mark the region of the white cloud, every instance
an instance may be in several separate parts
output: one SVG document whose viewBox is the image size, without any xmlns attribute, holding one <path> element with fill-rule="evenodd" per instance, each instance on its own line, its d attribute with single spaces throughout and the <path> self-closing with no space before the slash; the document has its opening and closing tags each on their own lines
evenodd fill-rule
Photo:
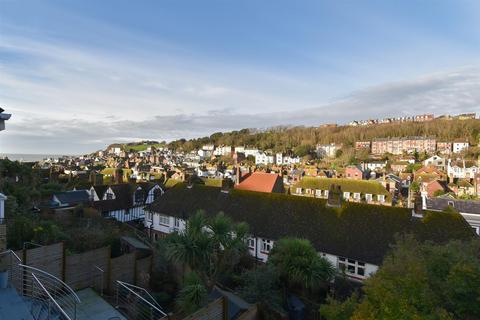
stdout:
<svg viewBox="0 0 480 320">
<path fill-rule="evenodd" d="M 198 112 L 187 112 L 171 115 L 163 115 L 159 113 L 150 113 L 146 119 L 140 120 L 113 117 L 98 120 L 94 118 L 84 119 L 56 120 L 50 117 L 24 116 L 22 120 L 15 120 L 15 114 L 7 125 L 7 130 L 1 133 L 0 150 L 12 151 L 24 153 L 40 152 L 45 153 L 73 153 L 93 151 L 113 142 L 123 142 L 142 139 L 171 140 L 184 137 L 188 138 L 208 135 L 216 131 L 224 131 L 245 128 L 264 128 L 276 125 L 316 125 L 328 122 L 345 122 L 355 119 L 360 119 L 417 114 L 430 111 L 438 115 L 447 113 L 454 114 L 464 112 L 480 112 L 480 67 L 465 67 L 453 71 L 434 74 L 406 81 L 391 83 L 369 88 L 350 94 L 337 101 L 314 108 L 309 108 L 288 112 L 264 112 L 260 109 L 253 113 L 246 113 L 233 108 L 215 109 Z"/>
</svg>

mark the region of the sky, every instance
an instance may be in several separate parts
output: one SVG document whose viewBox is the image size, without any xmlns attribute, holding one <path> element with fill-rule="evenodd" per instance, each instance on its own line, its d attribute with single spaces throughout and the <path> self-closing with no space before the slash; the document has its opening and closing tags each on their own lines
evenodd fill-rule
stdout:
<svg viewBox="0 0 480 320">
<path fill-rule="evenodd" d="M 405 116 L 422 113 L 451 114 L 480 111 L 480 0 L 359 1 L 335 0 L 328 1 L 234 0 L 157 0 L 153 1 L 101 0 L 63 1 L 49 0 L 0 0 L 0 106 L 12 115 L 0 137 L 0 153 L 80 154 L 94 151 L 115 142 L 127 142 L 145 139 L 166 140 L 206 136 L 214 132 L 250 128 L 266 128 L 278 125 L 298 125 L 313 126 L 331 122 L 344 123 L 357 119 Z"/>
</svg>

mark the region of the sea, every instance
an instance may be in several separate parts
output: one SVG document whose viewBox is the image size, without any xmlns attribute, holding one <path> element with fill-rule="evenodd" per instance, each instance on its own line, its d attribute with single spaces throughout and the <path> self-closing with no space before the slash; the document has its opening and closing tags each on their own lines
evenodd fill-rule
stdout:
<svg viewBox="0 0 480 320">
<path fill-rule="evenodd" d="M 56 154 L 18 154 L 4 153 L 0 153 L 0 159 L 7 158 L 10 160 L 14 161 L 27 162 L 33 162 L 40 161 L 46 159 L 53 159 L 57 158 L 62 157 L 62 155 Z"/>
</svg>

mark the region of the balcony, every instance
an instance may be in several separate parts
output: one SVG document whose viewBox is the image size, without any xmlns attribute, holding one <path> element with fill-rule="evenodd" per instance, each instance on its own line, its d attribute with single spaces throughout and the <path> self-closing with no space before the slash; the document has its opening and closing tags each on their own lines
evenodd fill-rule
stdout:
<svg viewBox="0 0 480 320">
<path fill-rule="evenodd" d="M 127 319 L 113 306 L 108 303 L 98 294 L 90 288 L 83 289 L 76 292 L 67 284 L 53 275 L 34 267 L 22 264 L 21 260 L 12 250 L 0 253 L 0 319 L 17 320 L 91 320 L 109 319 L 122 320 Z"/>
</svg>

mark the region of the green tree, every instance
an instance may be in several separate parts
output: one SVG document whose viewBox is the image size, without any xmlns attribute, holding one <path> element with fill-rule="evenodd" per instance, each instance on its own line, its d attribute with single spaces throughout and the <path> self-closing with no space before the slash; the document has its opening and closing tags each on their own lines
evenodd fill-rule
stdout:
<svg viewBox="0 0 480 320">
<path fill-rule="evenodd" d="M 219 274 L 231 272 L 234 266 L 240 261 L 241 257 L 247 254 L 246 238 L 248 231 L 248 226 L 244 223 L 235 223 L 221 212 L 209 220 L 201 210 L 194 215 L 188 219 L 185 232 L 171 234 L 166 239 L 166 255 L 169 260 L 184 265 L 186 268 L 198 272 L 209 288 L 214 285 Z"/>
<path fill-rule="evenodd" d="M 480 319 L 480 241 L 475 239 L 468 242 L 452 241 L 444 245 L 435 245 L 431 243 L 422 243 L 409 236 L 399 240 L 391 253 L 386 257 L 382 266 L 376 274 L 367 280 L 363 289 L 364 294 L 363 298 L 356 306 L 351 319 Z M 328 306 L 323 310 L 350 310 L 350 306 L 330 300 Z M 339 319 L 333 316 L 329 318 L 325 312 L 326 320 Z M 353 303 L 347 300 L 347 304 Z"/>
<path fill-rule="evenodd" d="M 281 276 L 287 282 L 290 287 L 295 286 L 299 286 L 305 289 L 314 289 L 326 284 L 335 276 L 335 269 L 327 260 L 319 256 L 315 249 L 308 240 L 304 239 L 290 238 L 283 238 L 276 242 L 274 247 L 270 253 L 268 262 L 278 268 Z"/>
<path fill-rule="evenodd" d="M 358 304 L 358 296 L 355 292 L 353 295 L 348 298 L 343 302 L 338 301 L 329 296 L 326 301 L 327 303 L 320 307 L 320 315 L 324 318 L 328 320 L 350 320 Z"/>
<path fill-rule="evenodd" d="M 263 304 L 278 310 L 283 310 L 282 303 L 281 286 L 278 272 L 276 268 L 270 264 L 257 267 L 259 268 L 245 272 L 242 276 L 242 280 L 243 284 L 239 291 L 240 295 L 249 303 L 258 303 Z"/>
<path fill-rule="evenodd" d="M 196 311 L 206 304 L 207 300 L 207 290 L 199 276 L 195 272 L 191 272 L 186 275 L 183 286 L 179 293 L 177 300 L 177 304 L 182 311 L 188 314 L 192 313 Z"/>
</svg>

